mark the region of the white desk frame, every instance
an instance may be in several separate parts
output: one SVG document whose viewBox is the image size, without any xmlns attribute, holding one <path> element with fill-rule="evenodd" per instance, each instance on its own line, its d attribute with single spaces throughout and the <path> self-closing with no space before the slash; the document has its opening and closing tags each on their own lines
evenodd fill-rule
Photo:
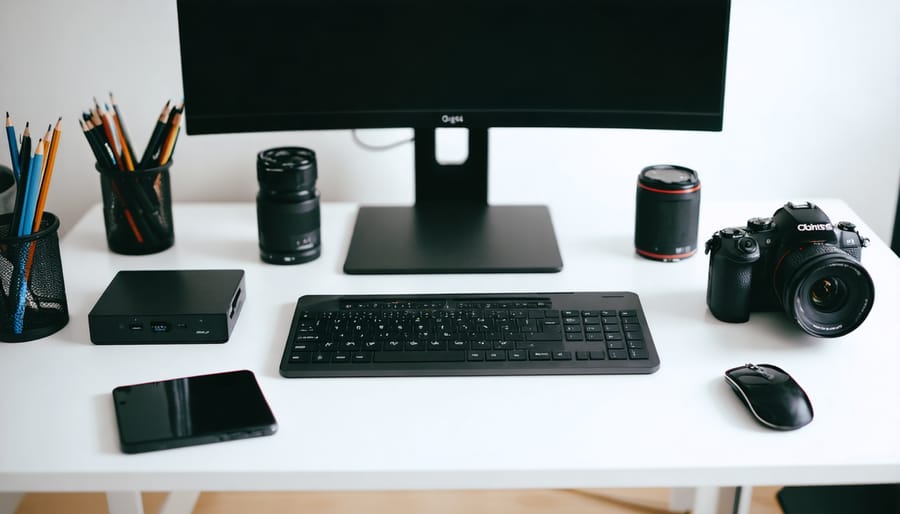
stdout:
<svg viewBox="0 0 900 514">
<path fill-rule="evenodd" d="M 816 201 L 833 220 L 853 220 L 873 243 L 863 251 L 863 263 L 876 283 L 876 300 L 869 319 L 851 335 L 832 340 L 808 337 L 781 313 L 753 314 L 747 324 L 725 324 L 712 317 L 705 305 L 708 258 L 701 253 L 681 263 L 656 263 L 633 254 L 633 218 L 596 206 L 550 205 L 565 268 L 557 274 L 347 276 L 341 272 L 357 205 L 322 205 L 323 253 L 315 262 L 293 266 L 264 265 L 259 259 L 254 204 L 175 204 L 176 246 L 153 256 L 120 256 L 107 251 L 99 205 L 87 213 L 61 242 L 71 322 L 61 331 L 40 341 L 0 345 L 0 494 L 0 505 L 14 503 L 20 491 L 107 491 L 111 513 L 141 513 L 139 491 L 175 491 L 165 512 L 190 509 L 199 490 L 395 490 L 635 487 L 675 487 L 673 506 L 705 512 L 729 512 L 735 486 L 900 482 L 900 349 L 897 322 L 900 311 L 900 261 L 842 201 Z M 602 376 L 326 379 L 283 379 L 277 372 L 296 298 L 301 294 L 632 290 L 640 295 L 661 359 L 661 370 L 649 376 Z M 123 269 L 192 269 L 237 267 L 246 271 L 247 300 L 230 342 L 221 345 L 93 346 L 90 341 L 86 315 L 116 272 Z M 119 451 L 111 392 L 115 386 L 234 369 L 254 370 L 279 422 L 279 433 L 269 437 L 127 456 Z M 770 362 L 784 367 L 807 390 L 815 406 L 815 421 L 799 431 L 777 433 L 755 423 L 722 378 L 725 369 L 748 362 Z M 701 205 L 700 246 L 719 227 L 743 225 L 748 217 L 770 215 L 783 201 Z M 748 489 L 738 507 L 746 510 Z"/>
</svg>

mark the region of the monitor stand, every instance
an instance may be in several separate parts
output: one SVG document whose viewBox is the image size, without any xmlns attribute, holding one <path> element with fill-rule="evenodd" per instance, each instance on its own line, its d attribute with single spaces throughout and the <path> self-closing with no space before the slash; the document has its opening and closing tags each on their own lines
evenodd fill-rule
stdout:
<svg viewBox="0 0 900 514">
<path fill-rule="evenodd" d="M 435 156 L 435 132 L 433 128 L 415 128 L 416 202 L 414 206 L 360 206 L 344 269 L 347 274 L 470 273 L 557 272 L 562 269 L 562 262 L 548 208 L 542 205 L 487 205 L 488 128 L 469 128 L 469 154 L 465 163 L 458 165 L 438 165 Z"/>
</svg>

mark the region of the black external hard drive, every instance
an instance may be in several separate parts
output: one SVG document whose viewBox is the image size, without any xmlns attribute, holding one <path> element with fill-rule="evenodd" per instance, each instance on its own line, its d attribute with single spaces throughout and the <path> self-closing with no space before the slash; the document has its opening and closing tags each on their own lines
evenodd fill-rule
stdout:
<svg viewBox="0 0 900 514">
<path fill-rule="evenodd" d="M 236 322 L 246 295 L 243 270 L 138 270 L 118 272 L 92 309 L 88 316 L 91 341 L 95 344 L 212 343 L 223 343 L 227 341 Z"/>
</svg>

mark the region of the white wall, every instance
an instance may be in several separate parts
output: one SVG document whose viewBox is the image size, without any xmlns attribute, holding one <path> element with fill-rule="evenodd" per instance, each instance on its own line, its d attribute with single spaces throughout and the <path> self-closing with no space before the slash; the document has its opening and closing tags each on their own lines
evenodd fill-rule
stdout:
<svg viewBox="0 0 900 514">
<path fill-rule="evenodd" d="M 900 181 L 900 2 L 893 0 L 733 0 L 724 125 L 722 133 L 702 133 L 628 130 L 494 129 L 491 133 L 491 200 L 498 203 L 558 200 L 609 205 L 609 219 L 594 220 L 598 232 L 608 223 L 632 223 L 636 173 L 648 164 L 673 163 L 695 168 L 702 179 L 704 199 L 775 199 L 770 208 L 758 215 L 768 215 L 785 201 L 819 197 L 842 197 L 884 240 L 889 242 Z M 175 0 L 92 0 L 85 3 L 59 0 L 0 1 L 0 110 L 10 110 L 20 131 L 27 119 L 40 131 L 62 114 L 66 124 L 47 208 L 61 216 L 65 232 L 88 207 L 101 199 L 89 148 L 78 130 L 77 119 L 95 95 L 103 101 L 110 89 L 115 93 L 136 146 L 142 148 L 164 100 L 182 98 Z M 319 187 L 325 199 L 388 203 L 412 202 L 412 147 L 375 154 L 355 146 L 348 131 L 180 136 L 171 175 L 174 201 L 255 199 L 255 154 L 275 145 L 302 145 L 316 150 L 320 161 Z M 385 142 L 408 136 L 406 130 L 364 131 L 361 136 L 372 142 Z M 0 145 L 0 163 L 10 163 L 5 143 Z M 721 226 L 744 224 L 744 219 L 721 220 Z"/>
</svg>

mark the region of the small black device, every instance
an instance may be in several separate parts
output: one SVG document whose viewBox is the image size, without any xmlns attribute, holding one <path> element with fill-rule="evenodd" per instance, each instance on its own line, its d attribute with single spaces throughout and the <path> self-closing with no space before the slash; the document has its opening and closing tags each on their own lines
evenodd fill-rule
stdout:
<svg viewBox="0 0 900 514">
<path fill-rule="evenodd" d="M 638 176 L 636 199 L 635 232 L 635 246 L 637 254 L 650 259 L 671 262 L 690 257 L 696 252 L 697 245 L 700 198 L 700 181 L 695 171 L 685 167 L 670 165 L 656 165 L 645 167 Z"/>
<path fill-rule="evenodd" d="M 243 270 L 137 270 L 118 272 L 92 309 L 88 317 L 91 341 L 96 344 L 195 343 L 223 343 L 228 340 L 237 320 L 246 297 Z"/>
<path fill-rule="evenodd" d="M 721 229 L 706 244 L 706 253 L 710 253 L 707 296 L 708 307 L 715 317 L 725 322 L 746 322 L 751 312 L 783 309 L 806 333 L 821 337 L 837 337 L 851 332 L 863 322 L 872 308 L 874 297 L 874 283 L 860 263 L 862 247 L 869 241 L 861 236 L 851 222 L 839 222 L 835 227 L 824 212 L 812 203 L 788 203 L 769 218 L 751 218 L 745 227 Z"/>
<path fill-rule="evenodd" d="M 813 407 L 807 394 L 789 374 L 779 367 L 769 364 L 748 364 L 725 371 L 725 379 L 758 422 L 764 426 L 778 430 L 794 430 L 806 425 L 813 420 Z"/>
<path fill-rule="evenodd" d="M 257 157 L 257 176 L 260 188 L 257 198 L 257 215 L 260 256 L 263 261 L 275 264 L 298 264 L 316 259 L 321 254 L 319 193 L 316 187 L 317 169 L 315 153 L 310 149 L 298 147 L 279 147 L 260 152 Z"/>
<path fill-rule="evenodd" d="M 630 292 L 559 292 L 539 293 L 417 295 L 311 295 L 299 297 L 279 370 L 284 377 L 446 376 L 497 375 L 651 374 L 659 368 L 659 358 L 638 296 Z"/>
<path fill-rule="evenodd" d="M 112 392 L 115 408 L 121 448 L 124 453 L 137 453 L 275 434 L 277 423 L 253 373 L 247 369 L 116 387 Z"/>
</svg>

